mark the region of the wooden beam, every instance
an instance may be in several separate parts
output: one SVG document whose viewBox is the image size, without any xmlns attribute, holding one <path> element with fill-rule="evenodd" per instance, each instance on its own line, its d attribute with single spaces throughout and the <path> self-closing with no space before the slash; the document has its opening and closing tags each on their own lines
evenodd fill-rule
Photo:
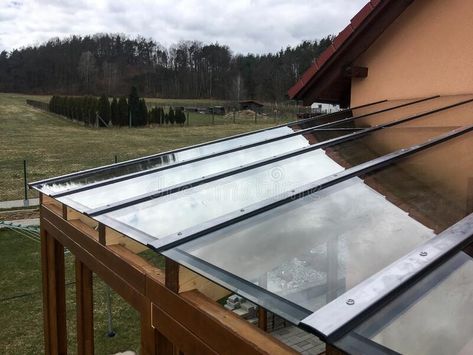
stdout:
<svg viewBox="0 0 473 355">
<path fill-rule="evenodd" d="M 268 335 L 256 327 L 195 290 L 179 294 L 178 298 L 174 292 L 153 281 L 150 276 L 147 280 L 147 295 L 153 304 L 163 310 L 173 319 L 184 327 L 188 329 L 205 344 L 219 354 L 233 354 L 237 353 L 248 354 L 259 354 L 263 353 L 278 354 L 295 354 L 295 351 L 278 340 Z M 158 310 L 153 307 L 153 325 L 158 329 L 160 317 Z"/>
<path fill-rule="evenodd" d="M 144 251 L 149 248 L 124 235 L 104 225 L 104 238 L 107 245 L 121 245 L 128 249 L 136 254 Z"/>
<path fill-rule="evenodd" d="M 180 265 L 179 270 L 179 293 L 193 290 L 197 290 L 208 297 L 215 301 L 222 299 L 222 298 L 230 295 L 233 293 L 228 290 L 201 276 L 194 272 Z"/>
<path fill-rule="evenodd" d="M 112 288 L 134 308 L 141 312 L 144 306 L 145 278 L 145 274 L 125 261 L 92 238 L 87 235 L 83 234 L 66 221 L 56 216 L 42 205 L 42 215 L 41 224 L 52 236 L 65 246 L 95 273 Z"/>
<path fill-rule="evenodd" d="M 78 354 L 94 354 L 94 334 L 93 311 L 93 274 L 77 257 L 75 260 L 76 288 L 77 335 Z"/>
<path fill-rule="evenodd" d="M 366 67 L 354 66 L 350 66 L 345 68 L 344 76 L 347 78 L 366 78 L 368 75 L 368 68 Z"/>
<path fill-rule="evenodd" d="M 48 234 L 44 228 L 41 228 L 41 261 L 43 277 L 42 276 L 43 290 L 43 310 L 45 347 L 46 353 L 54 355 L 67 353 L 66 307 L 65 294 L 64 247 Z"/>
<path fill-rule="evenodd" d="M 170 290 L 176 293 L 180 292 L 179 291 L 179 264 L 168 258 L 165 258 L 165 286 Z"/>
<path fill-rule="evenodd" d="M 174 344 L 178 344 L 182 352 L 189 355 L 194 354 L 218 354 L 201 340 L 192 332 L 174 319 L 164 310 L 158 307 L 154 306 L 154 315 L 159 320 L 156 324 L 156 331 L 159 332 L 158 341 L 163 340 L 162 337 L 163 337 Z"/>
<path fill-rule="evenodd" d="M 325 354 L 328 355 L 346 355 L 346 353 L 329 344 L 326 344 L 326 350 Z"/>
</svg>

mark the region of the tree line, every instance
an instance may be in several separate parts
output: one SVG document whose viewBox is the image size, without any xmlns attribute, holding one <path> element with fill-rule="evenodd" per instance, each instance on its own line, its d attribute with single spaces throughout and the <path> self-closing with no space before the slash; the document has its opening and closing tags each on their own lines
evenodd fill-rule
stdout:
<svg viewBox="0 0 473 355">
<path fill-rule="evenodd" d="M 248 54 L 234 54 L 228 46 L 216 43 L 207 45 L 197 41 L 183 41 L 166 48 L 154 40 L 141 37 L 132 38 L 116 34 L 99 34 L 91 36 L 74 36 L 62 39 L 52 39 L 43 44 L 0 53 L 0 91 L 43 94 L 80 95 L 99 96 L 102 92 L 109 96 L 126 96 L 130 87 L 135 85 L 144 96 L 171 98 L 209 98 L 235 100 L 247 98 L 268 101 L 280 101 L 285 99 L 287 89 L 292 86 L 309 65 L 332 42 L 333 37 L 329 36 L 318 41 L 305 41 L 294 47 L 288 47 L 277 52 L 262 55 Z"/>
<path fill-rule="evenodd" d="M 49 102 L 49 111 L 82 122 L 90 126 L 130 126 L 137 127 L 152 124 L 164 125 L 167 124 L 178 124 L 183 125 L 186 121 L 186 116 L 183 108 L 179 107 L 176 108 L 170 107 L 167 114 L 163 107 L 153 107 L 149 110 L 144 98 L 139 98 L 137 87 L 132 87 L 131 91 L 128 98 L 122 96 L 118 98 L 114 97 L 110 100 L 108 96 L 104 94 L 98 98 L 93 96 L 52 96 Z"/>
</svg>

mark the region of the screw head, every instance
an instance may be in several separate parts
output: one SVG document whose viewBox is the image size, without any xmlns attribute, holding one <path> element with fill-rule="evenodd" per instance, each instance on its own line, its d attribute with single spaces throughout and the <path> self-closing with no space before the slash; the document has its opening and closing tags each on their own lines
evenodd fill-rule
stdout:
<svg viewBox="0 0 473 355">
<path fill-rule="evenodd" d="M 240 212 L 244 212 L 246 210 L 242 209 L 241 208 Z"/>
<path fill-rule="evenodd" d="M 419 255 L 423 257 L 427 256 L 429 254 L 427 252 L 423 251 L 422 252 L 421 251 Z"/>
<path fill-rule="evenodd" d="M 177 235 L 180 236 L 182 235 L 182 232 L 178 232 Z"/>
<path fill-rule="evenodd" d="M 354 305 L 355 303 L 356 302 L 352 299 L 348 299 L 346 302 L 347 305 Z"/>
</svg>

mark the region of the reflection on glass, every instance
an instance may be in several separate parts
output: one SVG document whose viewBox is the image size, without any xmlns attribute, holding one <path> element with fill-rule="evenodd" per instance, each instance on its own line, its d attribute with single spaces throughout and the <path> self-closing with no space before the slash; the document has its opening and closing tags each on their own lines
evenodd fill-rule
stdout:
<svg viewBox="0 0 473 355">
<path fill-rule="evenodd" d="M 291 128 L 284 126 L 243 136 L 219 142 L 209 144 L 157 157 L 153 157 L 123 166 L 112 167 L 104 171 L 92 173 L 90 175 L 80 176 L 75 178 L 73 177 L 63 182 L 47 184 L 41 187 L 42 191 L 46 193 L 58 193 L 70 189 L 128 174 L 150 169 L 171 164 L 230 149 L 284 135 L 294 132 Z"/>
<path fill-rule="evenodd" d="M 434 110 L 461 102 L 473 98 L 473 95 L 457 95 L 453 96 L 444 96 L 416 103 L 385 112 L 373 114 L 356 120 L 332 126 L 334 127 L 361 128 L 365 128 L 388 123 L 392 121 L 426 112 Z M 449 110 L 437 113 L 436 115 L 442 115 L 442 121 L 432 124 L 435 126 L 456 126 L 461 124 L 461 122 L 458 118 L 458 113 L 463 111 L 464 114 L 465 106 L 460 106 Z M 472 104 L 466 104 L 470 111 L 471 113 Z M 414 126 L 418 125 L 415 121 L 410 124 Z M 354 111 L 354 116 L 360 115 L 355 112 Z"/>
<path fill-rule="evenodd" d="M 432 355 L 457 354 L 468 355 L 473 353 L 473 318 L 470 313 L 473 308 L 473 261 L 471 257 L 463 252 L 460 252 L 387 305 L 357 328 L 354 332 L 388 348 L 403 354 L 422 355 Z"/>
<path fill-rule="evenodd" d="M 134 197 L 194 180 L 206 176 L 273 157 L 333 138 L 352 133 L 352 131 L 340 130 L 333 130 L 328 132 L 320 132 L 295 136 L 270 143 L 211 158 L 165 170 L 122 181 L 105 186 L 87 190 L 59 198 L 60 201 L 78 209 L 95 208 Z"/>
<path fill-rule="evenodd" d="M 182 245 L 180 249 L 229 272 L 256 284 L 309 310 L 315 311 L 339 295 L 433 236 L 433 232 L 413 219 L 364 183 L 361 179 L 355 178 L 302 199 Z"/>
<path fill-rule="evenodd" d="M 296 201 L 269 211 L 182 245 L 179 249 L 264 288 L 313 311 L 317 310 L 328 302 L 388 265 L 472 212 L 471 196 L 473 163 L 473 133 L 468 133 L 403 159 L 395 164 L 359 178 L 354 178 Z"/>
<path fill-rule="evenodd" d="M 393 108 L 397 106 L 413 102 L 418 100 L 416 99 L 408 99 L 406 100 L 396 100 L 388 101 L 365 107 L 341 112 L 333 116 L 323 117 L 313 120 L 297 124 L 292 126 L 293 130 L 298 130 L 310 128 L 316 125 L 334 122 L 345 118 L 362 116 L 368 114 L 373 114 L 374 112 L 381 111 L 387 109 Z M 342 125 L 337 125 L 340 127 L 354 126 L 354 123 L 350 122 Z M 394 109 L 395 112 L 399 109 Z M 415 106 L 416 104 L 412 104 Z"/>
<path fill-rule="evenodd" d="M 404 132 L 403 128 L 396 126 L 372 133 L 357 139 L 355 148 L 355 140 L 338 144 L 327 149 L 319 149 L 240 173 L 167 196 L 141 203 L 107 214 L 107 215 L 157 238 L 161 238 L 218 217 L 254 203 L 270 198 L 279 194 L 343 170 L 345 165 L 349 167 L 352 161 L 359 163 L 364 162 L 398 149 L 422 142 L 449 128 L 412 129 L 409 138 L 403 139 L 390 139 L 391 135 L 399 138 L 399 131 Z M 379 146 L 373 143 L 380 142 L 378 135 L 388 143 Z M 400 175 L 395 165 L 391 170 L 393 176 Z M 425 118 L 427 123 L 431 118 Z M 170 219 L 174 223 L 167 223 Z M 412 182 L 417 180 L 409 178 Z"/>
</svg>

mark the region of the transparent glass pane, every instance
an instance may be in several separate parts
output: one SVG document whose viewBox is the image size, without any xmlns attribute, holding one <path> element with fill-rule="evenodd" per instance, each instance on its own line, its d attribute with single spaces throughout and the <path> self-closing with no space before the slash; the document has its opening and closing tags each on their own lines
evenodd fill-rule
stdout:
<svg viewBox="0 0 473 355">
<path fill-rule="evenodd" d="M 360 116 L 391 108 L 408 103 L 410 103 L 419 100 L 417 99 L 407 99 L 405 100 L 397 100 L 387 101 L 365 107 L 361 108 L 354 108 L 354 109 L 341 112 L 336 115 L 327 116 L 323 116 L 310 121 L 302 122 L 292 125 L 292 128 L 297 131 L 298 130 L 305 129 L 313 127 L 317 125 L 334 122 L 342 119 L 356 116 Z"/>
<path fill-rule="evenodd" d="M 319 149 L 221 179 L 173 194 L 108 213 L 106 216 L 138 229 L 156 238 L 161 238 L 216 218 L 244 207 L 275 196 L 279 194 L 343 170 L 346 162 L 338 152 L 346 151 L 342 148 L 347 145 L 347 154 L 355 154 L 358 162 L 367 161 L 387 153 L 412 144 L 424 142 L 428 138 L 434 137 L 440 131 L 449 129 L 444 127 L 436 129 L 416 129 L 409 139 L 394 141 L 386 145 L 381 149 L 367 149 L 367 154 L 349 151 L 353 146 L 352 142 L 342 143 L 326 150 Z M 398 127 L 391 127 L 358 139 L 360 147 L 366 141 L 369 147 L 370 142 L 379 134 L 389 142 L 389 133 L 398 136 Z M 174 223 L 167 223 L 170 219 Z"/>
<path fill-rule="evenodd" d="M 266 159 L 318 143 L 328 139 L 335 138 L 352 133 L 352 130 L 332 130 L 327 132 L 318 132 L 299 135 L 258 146 L 211 158 L 144 175 L 134 178 L 76 193 L 59 198 L 60 201 L 80 210 L 105 206 L 111 203 L 139 196 L 147 193 L 154 192 L 220 172 Z"/>
<path fill-rule="evenodd" d="M 399 296 L 353 331 L 358 334 L 399 353 L 416 355 L 473 354 L 473 318 L 470 313 L 473 308 L 473 260 L 468 254 L 461 252 L 448 261 Z"/>
<path fill-rule="evenodd" d="M 165 166 L 202 156 L 231 149 L 277 137 L 283 136 L 303 128 L 314 127 L 324 122 L 324 118 L 317 118 L 307 121 L 302 125 L 294 124 L 249 134 L 241 137 L 233 138 L 224 141 L 208 144 L 198 147 L 187 149 L 162 156 L 145 159 L 141 159 L 136 162 L 131 162 L 121 166 L 111 167 L 105 170 L 95 172 L 85 175 L 74 177 L 58 182 L 47 183 L 40 187 L 41 191 L 47 194 L 58 193 L 71 189 L 125 175 L 162 166 Z M 361 109 L 364 112 L 370 112 L 378 110 L 390 105 L 398 104 L 398 100 L 393 103 L 383 103 L 371 105 Z M 331 116 L 327 119 L 331 121 L 345 117 L 350 114 L 350 110 L 339 114 L 340 116 Z"/>
<path fill-rule="evenodd" d="M 116 177 L 162 166 L 164 166 L 210 154 L 269 139 L 295 132 L 290 127 L 284 126 L 251 134 L 244 136 L 205 145 L 157 157 L 152 157 L 122 166 L 112 167 L 104 171 L 91 173 L 85 176 L 73 177 L 63 182 L 46 184 L 41 187 L 42 191 L 46 193 L 55 193 Z"/>
<path fill-rule="evenodd" d="M 457 96 L 444 96 L 416 103 L 392 110 L 367 116 L 353 121 L 332 126 L 334 127 L 365 128 L 387 123 L 395 120 L 433 110 L 454 104 L 473 98 L 473 95 L 459 95 Z M 442 122 L 433 123 L 433 125 L 441 125 L 445 126 L 454 125 L 459 125 L 460 122 L 454 113 L 446 114 L 441 112 L 442 118 Z M 353 112 L 353 116 L 360 116 L 364 110 L 364 109 L 359 113 Z M 455 112 L 459 112 L 465 108 L 461 107 Z"/>
<path fill-rule="evenodd" d="M 473 133 L 469 133 L 398 161 L 400 162 L 359 178 L 354 178 L 197 239 L 182 245 L 178 249 L 268 290 L 310 310 L 315 311 L 344 292 L 385 267 L 471 212 L 472 208 L 471 197 L 473 162 Z"/>
</svg>

